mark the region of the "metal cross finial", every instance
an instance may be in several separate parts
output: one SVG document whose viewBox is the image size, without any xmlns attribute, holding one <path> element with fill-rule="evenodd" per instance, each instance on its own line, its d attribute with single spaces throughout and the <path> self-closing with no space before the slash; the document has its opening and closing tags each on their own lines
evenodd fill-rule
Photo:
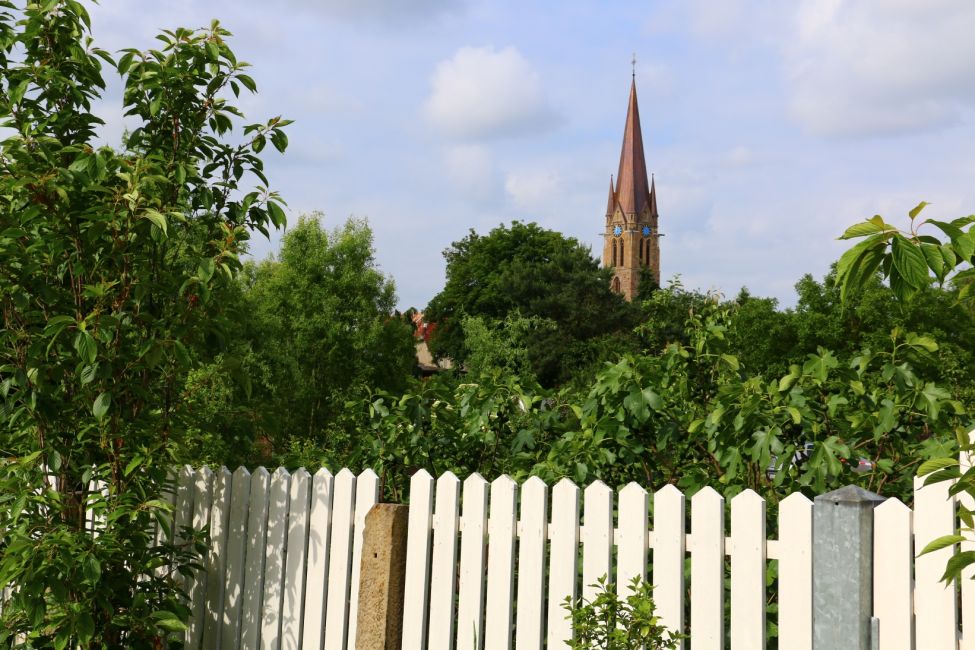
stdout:
<svg viewBox="0 0 975 650">
<path fill-rule="evenodd" d="M 636 63 L 637 61 L 635 51 L 632 56 L 631 65 L 632 63 L 632 75 L 634 79 L 635 77 L 635 69 Z"/>
</svg>

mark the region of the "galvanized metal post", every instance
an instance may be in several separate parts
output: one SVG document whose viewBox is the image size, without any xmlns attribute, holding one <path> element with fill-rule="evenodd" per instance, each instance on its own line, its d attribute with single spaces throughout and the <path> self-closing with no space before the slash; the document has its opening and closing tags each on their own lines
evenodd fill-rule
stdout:
<svg viewBox="0 0 975 650">
<path fill-rule="evenodd" d="M 885 501 L 883 497 L 854 486 L 847 486 L 815 498 L 813 518 L 813 650 L 871 650 L 872 585 L 873 557 L 873 508 Z"/>
</svg>

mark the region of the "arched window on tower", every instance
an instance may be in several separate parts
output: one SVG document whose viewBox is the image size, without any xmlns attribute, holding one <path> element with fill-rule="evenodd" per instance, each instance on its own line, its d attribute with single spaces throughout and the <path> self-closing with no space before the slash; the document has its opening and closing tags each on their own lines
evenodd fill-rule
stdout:
<svg viewBox="0 0 975 650">
<path fill-rule="evenodd" d="M 625 249 L 623 241 L 619 241 L 619 266 L 625 266 L 625 252 L 624 254 Z"/>
<path fill-rule="evenodd" d="M 619 278 L 618 276 L 613 278 L 612 285 L 612 291 L 615 293 L 621 293 L 621 287 Z"/>
<path fill-rule="evenodd" d="M 639 258 L 642 264 L 644 263 L 645 257 L 644 250 L 645 252 L 645 240 L 641 237 L 639 247 Z"/>
<path fill-rule="evenodd" d="M 612 242 L 612 266 L 615 267 L 617 266 L 617 243 L 615 239 Z"/>
</svg>

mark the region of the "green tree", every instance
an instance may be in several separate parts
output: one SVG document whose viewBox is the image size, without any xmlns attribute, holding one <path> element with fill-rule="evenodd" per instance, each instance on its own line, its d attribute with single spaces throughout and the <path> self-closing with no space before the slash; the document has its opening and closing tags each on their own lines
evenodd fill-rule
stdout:
<svg viewBox="0 0 975 650">
<path fill-rule="evenodd" d="M 448 357 L 463 364 L 469 356 L 462 325 L 464 317 L 482 317 L 490 327 L 517 312 L 521 317 L 545 319 L 556 326 L 535 332 L 527 341 L 527 350 L 534 374 L 543 385 L 552 386 L 565 382 L 574 374 L 602 361 L 606 356 L 631 347 L 630 332 L 638 317 L 638 310 L 609 289 L 610 270 L 601 268 L 588 249 L 576 240 L 538 226 L 514 221 L 509 227 L 501 226 L 482 236 L 473 231 L 445 251 L 447 282 L 442 291 L 433 298 L 425 310 L 426 319 L 439 325 L 430 347 L 436 355 Z"/>
<path fill-rule="evenodd" d="M 345 402 L 362 398 L 371 389 L 403 391 L 417 363 L 412 330 L 405 320 L 394 315 L 395 289 L 393 281 L 378 270 L 374 257 L 372 233 L 365 221 L 352 219 L 333 231 L 322 229 L 319 213 L 302 219 L 284 235 L 279 257 L 248 266 L 243 297 L 243 335 L 259 366 L 267 368 L 268 378 L 255 386 L 251 400 L 260 405 L 262 433 L 279 453 L 288 449 L 292 439 L 308 441 L 315 446 L 329 446 L 329 434 L 345 426 L 348 415 Z"/>
<path fill-rule="evenodd" d="M 948 221 L 920 218 L 920 213 L 930 204 L 922 202 L 909 212 L 909 226 L 904 231 L 888 223 L 879 215 L 849 227 L 840 238 L 861 240 L 844 253 L 837 266 L 837 281 L 842 299 L 846 300 L 864 287 L 878 271 L 888 280 L 892 291 L 899 300 L 910 304 L 934 281 L 941 285 L 948 281 L 958 288 L 958 300 L 970 309 L 975 302 L 975 296 L 971 292 L 975 270 L 975 214 Z M 926 483 L 953 481 L 948 492 L 953 495 L 964 493 L 975 499 L 975 464 L 969 463 L 966 469 L 953 451 L 928 459 L 918 468 L 918 475 L 927 477 Z M 962 499 L 958 503 L 960 525 L 956 533 L 933 540 L 922 550 L 921 554 L 952 546 L 975 535 L 975 511 Z M 958 579 L 965 568 L 975 564 L 975 552 L 964 551 L 955 554 L 947 563 L 943 577 L 946 581 Z M 956 429 L 958 446 L 971 460 L 975 450 L 969 426 Z M 922 235 L 921 229 L 929 226 Z"/>
<path fill-rule="evenodd" d="M 285 149 L 284 119 L 245 126 L 243 139 L 232 131 L 240 113 L 227 98 L 255 85 L 226 43 L 228 32 L 214 22 L 209 29 L 163 31 L 158 50 L 124 50 L 118 62 L 91 43 L 87 11 L 75 0 L 54 0 L 22 6 L 0 1 L 0 126 L 4 128 L 0 151 L 0 308 L 0 586 L 14 589 L 0 616 L 0 643 L 36 648 L 156 648 L 181 624 L 184 613 L 177 574 L 163 568 L 173 562 L 188 571 L 195 553 L 193 545 L 154 544 L 151 524 L 168 522 L 160 491 L 189 418 L 182 389 L 199 350 L 217 333 L 225 316 L 224 291 L 233 281 L 250 231 L 283 224 L 284 212 L 267 186 L 259 153 L 269 139 L 279 151 Z M 137 122 L 120 151 L 96 144 L 99 119 L 91 110 L 104 88 L 103 65 L 123 75 L 125 112 Z M 89 531 L 88 518 L 101 522 L 97 537 Z M 106 492 L 91 489 L 97 480 L 106 483 Z"/>
</svg>

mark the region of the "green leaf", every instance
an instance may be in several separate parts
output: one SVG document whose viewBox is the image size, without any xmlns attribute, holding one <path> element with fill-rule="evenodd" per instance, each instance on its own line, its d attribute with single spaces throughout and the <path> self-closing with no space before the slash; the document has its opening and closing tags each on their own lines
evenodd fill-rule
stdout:
<svg viewBox="0 0 975 650">
<path fill-rule="evenodd" d="M 885 231 L 889 228 L 878 215 L 872 219 L 854 225 L 849 228 L 838 238 L 842 240 L 857 238 Z"/>
<path fill-rule="evenodd" d="M 127 477 L 138 467 L 144 462 L 144 458 L 141 454 L 137 454 L 126 466 L 124 470 L 124 475 Z"/>
<path fill-rule="evenodd" d="M 152 209 L 147 209 L 143 216 L 147 219 L 161 231 L 165 236 L 167 233 L 167 220 L 165 216 L 157 211 Z"/>
<path fill-rule="evenodd" d="M 921 464 L 917 471 L 917 476 L 922 477 L 942 469 L 958 466 L 960 464 L 958 458 L 944 457 L 942 458 L 938 458 L 930 459 Z"/>
<path fill-rule="evenodd" d="M 971 263 L 973 262 L 973 256 L 975 256 L 975 233 L 971 231 L 963 235 L 952 242 L 955 250 L 962 259 Z"/>
<path fill-rule="evenodd" d="M 663 401 L 658 393 L 657 393 L 650 388 L 645 388 L 642 392 L 643 398 L 653 411 L 657 411 L 661 409 L 663 405 Z"/>
<path fill-rule="evenodd" d="M 96 363 L 91 365 L 85 365 L 82 370 L 80 376 L 80 380 L 83 385 L 91 382 L 97 377 L 98 364 Z"/>
<path fill-rule="evenodd" d="M 738 359 L 734 356 L 730 354 L 721 354 L 721 359 L 725 361 L 732 369 L 736 371 L 739 370 L 740 366 Z"/>
<path fill-rule="evenodd" d="M 271 138 L 272 144 L 279 152 L 283 153 L 287 147 L 288 143 L 288 139 L 285 133 L 282 131 L 276 129 L 271 132 Z"/>
<path fill-rule="evenodd" d="M 794 424 L 800 424 L 802 419 L 800 411 L 796 408 L 792 406 L 788 406 L 787 409 L 791 417 Z"/>
<path fill-rule="evenodd" d="M 77 352 L 84 362 L 90 365 L 94 363 L 97 352 L 97 344 L 94 338 L 87 330 L 79 330 L 75 338 L 74 347 Z"/>
<path fill-rule="evenodd" d="M 919 213 L 927 206 L 931 204 L 925 201 L 921 201 L 917 206 L 910 210 L 909 215 L 912 220 L 916 218 Z"/>
<path fill-rule="evenodd" d="M 893 265 L 905 282 L 916 289 L 920 289 L 928 284 L 928 266 L 924 255 L 916 245 L 899 235 L 893 237 L 892 250 Z"/>
<path fill-rule="evenodd" d="M 281 228 L 288 222 L 284 211 L 280 205 L 273 201 L 268 201 L 267 204 L 268 213 L 272 222 L 276 228 Z"/>
<path fill-rule="evenodd" d="M 841 300 L 845 300 L 850 290 L 856 290 L 862 285 L 863 279 L 875 272 L 883 258 L 883 251 L 887 245 L 883 235 L 876 234 L 860 242 L 843 254 L 837 263 L 836 280 L 841 290 Z"/>
<path fill-rule="evenodd" d="M 105 419 L 111 403 L 111 396 L 109 392 L 100 393 L 93 403 L 92 410 L 93 415 L 100 421 Z"/>
<path fill-rule="evenodd" d="M 157 627 L 167 631 L 176 632 L 185 631 L 187 628 L 186 624 L 174 613 L 166 610 L 161 610 L 152 613 L 151 617 L 154 621 Z"/>
<path fill-rule="evenodd" d="M 101 566 L 99 561 L 94 555 L 87 555 L 82 564 L 83 574 L 86 580 L 92 583 L 96 583 L 99 581 L 101 574 Z"/>
<path fill-rule="evenodd" d="M 965 541 L 965 537 L 955 534 L 938 537 L 928 543 L 918 555 L 918 557 L 933 552 L 946 548 Z"/>
<path fill-rule="evenodd" d="M 920 249 L 927 261 L 927 265 L 935 275 L 939 281 L 943 281 L 945 276 L 945 261 L 941 252 L 940 246 L 928 243 L 920 243 Z"/>
</svg>

